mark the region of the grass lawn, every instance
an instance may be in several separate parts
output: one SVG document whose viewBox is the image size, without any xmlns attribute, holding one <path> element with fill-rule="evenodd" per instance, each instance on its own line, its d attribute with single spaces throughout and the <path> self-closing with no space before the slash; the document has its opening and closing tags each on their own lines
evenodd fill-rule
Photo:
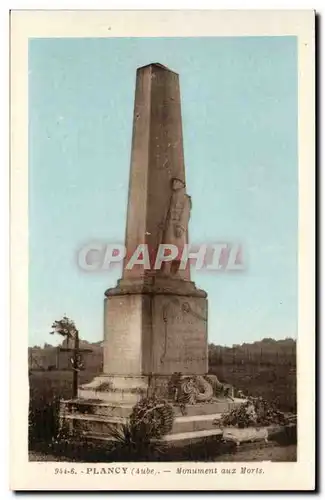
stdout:
<svg viewBox="0 0 325 500">
<path fill-rule="evenodd" d="M 72 397 L 72 384 L 73 376 L 72 371 L 64 370 L 58 371 L 52 370 L 54 371 L 34 371 L 30 373 L 29 378 L 30 392 L 31 398 L 50 398 L 53 396 L 57 396 L 68 399 Z M 81 371 L 79 374 L 79 384 L 89 383 L 97 374 L 89 371 Z"/>
</svg>

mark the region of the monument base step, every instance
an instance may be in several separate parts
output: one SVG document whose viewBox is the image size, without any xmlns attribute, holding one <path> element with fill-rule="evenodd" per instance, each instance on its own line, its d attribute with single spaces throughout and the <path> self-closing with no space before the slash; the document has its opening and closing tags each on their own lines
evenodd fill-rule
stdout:
<svg viewBox="0 0 325 500">
<path fill-rule="evenodd" d="M 232 442 L 242 447 L 254 442 L 257 447 L 264 446 L 268 439 L 273 439 L 272 435 L 284 433 L 284 428 L 277 426 L 270 426 L 266 428 L 254 428 L 240 429 L 228 427 L 219 429 L 218 423 L 224 412 L 240 405 L 246 400 L 238 399 L 232 400 L 216 401 L 186 406 L 186 415 L 182 414 L 181 409 L 177 406 L 173 406 L 174 414 L 174 419 L 172 431 L 161 439 L 171 448 L 198 446 L 220 446 L 222 441 Z M 61 422 L 65 422 L 71 431 L 76 431 L 87 440 L 105 444 L 114 440 L 110 432 L 112 427 L 118 428 L 127 422 L 132 410 L 132 404 L 120 404 L 116 406 L 108 403 L 89 400 L 74 399 L 62 401 L 60 417 Z"/>
<path fill-rule="evenodd" d="M 193 444 L 206 439 L 218 438 L 219 441 L 222 437 L 222 430 L 216 428 L 214 429 L 197 431 L 183 432 L 176 433 L 167 435 L 162 438 L 162 441 L 171 446 L 176 445 L 182 445 Z M 105 436 L 101 434 L 92 433 L 87 435 L 87 438 L 91 440 L 105 442 L 112 442 L 113 438 L 109 436 Z"/>
<path fill-rule="evenodd" d="M 109 417 L 98 415 L 61 414 L 61 420 L 66 419 L 65 420 L 69 427 L 84 435 L 90 434 L 109 435 L 111 427 L 121 427 L 122 425 L 127 423 L 127 417 L 121 417 L 113 416 Z M 175 434 L 189 432 L 206 431 L 216 429 L 215 422 L 219 420 L 222 414 L 218 413 L 214 414 L 191 416 L 177 416 L 174 421 L 171 434 Z"/>
<path fill-rule="evenodd" d="M 100 415 L 110 417 L 129 417 L 132 411 L 133 404 L 129 403 L 122 403 L 116 404 L 100 400 L 77 398 L 79 399 L 61 400 L 61 416 L 72 414 L 75 415 Z M 223 413 L 239 406 L 247 400 L 239 398 L 220 398 L 207 403 L 198 403 L 191 405 L 187 405 L 184 414 L 178 405 L 173 405 L 175 417 L 180 416 L 184 416 L 189 417 L 193 416 L 208 415 Z"/>
<path fill-rule="evenodd" d="M 180 445 L 193 444 L 204 439 L 217 437 L 221 439 L 222 437 L 223 431 L 217 428 L 213 428 L 215 429 L 200 430 L 184 432 L 180 432 L 164 436 L 162 440 L 167 443 Z"/>
<path fill-rule="evenodd" d="M 60 419 L 62 424 L 66 424 L 70 432 L 76 431 L 86 437 L 97 436 L 96 439 L 104 438 L 104 440 L 110 440 L 110 435 L 112 426 L 118 428 L 127 422 L 132 410 L 132 405 L 126 404 L 113 405 L 109 403 L 83 399 L 61 401 Z M 220 431 L 215 424 L 221 417 L 223 413 L 242 404 L 246 400 L 240 399 L 233 400 L 227 399 L 220 401 L 190 405 L 186 406 L 186 414 L 182 413 L 181 408 L 177 406 L 173 406 L 174 414 L 174 420 L 172 430 L 166 437 L 166 441 L 173 440 L 171 436 L 188 434 L 187 439 L 191 440 L 194 436 L 190 433 L 199 433 L 198 438 L 205 437 L 202 433 L 207 432 L 207 436 L 216 435 L 220 435 Z M 175 438 L 176 441 L 184 438 Z"/>
<path fill-rule="evenodd" d="M 185 373 L 180 374 L 176 372 L 172 375 L 160 373 L 136 375 L 101 374 L 97 376 L 89 383 L 80 385 L 78 389 L 78 403 L 85 400 L 97 403 L 106 403 L 114 405 L 127 404 L 134 405 L 145 397 L 149 397 L 153 395 L 161 399 L 170 400 L 176 393 L 181 394 L 184 388 L 188 386 L 192 388 L 190 397 L 191 405 L 195 400 L 197 404 L 202 403 L 205 405 L 208 401 L 224 403 L 226 400 L 230 402 L 234 400 L 234 388 L 228 384 L 221 383 L 215 375 L 205 373 L 187 373 L 188 367 Z"/>
</svg>

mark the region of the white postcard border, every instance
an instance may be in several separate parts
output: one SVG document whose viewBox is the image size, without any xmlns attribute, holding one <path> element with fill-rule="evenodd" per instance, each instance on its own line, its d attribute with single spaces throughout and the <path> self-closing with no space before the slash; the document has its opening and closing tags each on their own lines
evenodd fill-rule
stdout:
<svg viewBox="0 0 325 500">
<path fill-rule="evenodd" d="M 221 11 L 12 11 L 11 18 L 11 280 L 11 488 L 15 490 L 261 490 L 307 490 L 314 488 L 315 480 L 315 277 L 314 273 L 315 255 L 315 75 L 315 19 L 313 10 L 261 11 Z M 28 38 L 70 37 L 177 36 L 287 36 L 296 36 L 298 44 L 299 146 L 299 314 L 297 356 L 298 431 L 298 461 L 294 463 L 201 463 L 164 463 L 146 464 L 158 472 L 153 476 L 141 476 L 132 473 L 140 464 L 116 464 L 117 467 L 129 467 L 127 477 L 121 474 L 86 474 L 80 472 L 95 464 L 73 464 L 77 474 L 54 475 L 57 467 L 71 469 L 71 464 L 44 462 L 40 463 L 28 462 L 28 356 L 28 164 Z M 236 468 L 239 472 L 243 466 L 264 469 L 262 474 L 179 474 L 175 471 L 181 466 L 185 468 Z M 112 464 L 101 464 L 105 467 Z"/>
</svg>

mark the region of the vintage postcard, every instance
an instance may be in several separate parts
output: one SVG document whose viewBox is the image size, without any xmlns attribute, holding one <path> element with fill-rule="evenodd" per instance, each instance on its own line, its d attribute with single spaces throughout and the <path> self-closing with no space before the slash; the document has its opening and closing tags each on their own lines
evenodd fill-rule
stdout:
<svg viewBox="0 0 325 500">
<path fill-rule="evenodd" d="M 315 13 L 311 11 L 11 11 L 11 489 L 16 490 L 216 490 L 313 490 L 315 486 L 315 235 Z"/>
</svg>

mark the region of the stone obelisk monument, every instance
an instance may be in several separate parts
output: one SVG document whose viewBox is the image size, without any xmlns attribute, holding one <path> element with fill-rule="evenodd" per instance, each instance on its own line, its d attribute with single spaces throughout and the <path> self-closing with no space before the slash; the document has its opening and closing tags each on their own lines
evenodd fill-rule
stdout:
<svg viewBox="0 0 325 500">
<path fill-rule="evenodd" d="M 106 401 L 135 401 L 150 387 L 163 394 L 167 386 L 167 379 L 175 372 L 193 375 L 205 375 L 208 369 L 207 342 L 207 301 L 205 292 L 197 289 L 190 279 L 190 269 L 180 265 L 180 258 L 183 247 L 188 241 L 188 225 L 192 201 L 186 190 L 179 78 L 178 74 L 159 64 L 151 64 L 137 69 L 127 218 L 125 243 L 127 250 L 122 277 L 115 288 L 106 291 L 104 319 L 105 340 L 104 345 L 104 373 L 90 384 L 79 389 L 79 397 L 98 397 Z M 162 263 L 161 269 L 153 269 L 160 244 L 172 244 L 180 250 L 172 261 Z M 127 262 L 140 245 L 147 245 L 150 261 L 150 270 L 141 264 L 127 267 Z"/>
<path fill-rule="evenodd" d="M 119 425 L 128 418 L 135 403 L 140 399 L 154 393 L 167 399 L 173 403 L 175 418 L 169 441 L 188 440 L 223 433 L 212 424 L 220 413 L 238 404 L 224 392 L 224 387 L 215 376 L 208 375 L 208 355 L 207 332 L 208 311 L 206 293 L 196 288 L 190 277 L 190 268 L 182 263 L 181 254 L 188 241 L 188 225 L 192 204 L 186 185 L 183 146 L 179 75 L 159 64 L 151 64 L 137 70 L 127 218 L 125 239 L 127 250 L 122 276 L 116 287 L 105 291 L 104 318 L 104 362 L 103 373 L 88 384 L 79 387 L 77 399 L 61 402 L 61 419 L 90 437 L 106 440 L 112 425 Z M 188 417 L 182 416 L 170 383 L 175 372 L 178 378 L 177 394 L 186 395 Z M 160 266 L 155 265 L 159 259 L 161 245 L 173 245 L 174 253 Z M 137 264 L 132 260 L 134 255 L 138 256 Z M 150 265 L 143 265 L 144 260 L 148 260 Z"/>
</svg>

